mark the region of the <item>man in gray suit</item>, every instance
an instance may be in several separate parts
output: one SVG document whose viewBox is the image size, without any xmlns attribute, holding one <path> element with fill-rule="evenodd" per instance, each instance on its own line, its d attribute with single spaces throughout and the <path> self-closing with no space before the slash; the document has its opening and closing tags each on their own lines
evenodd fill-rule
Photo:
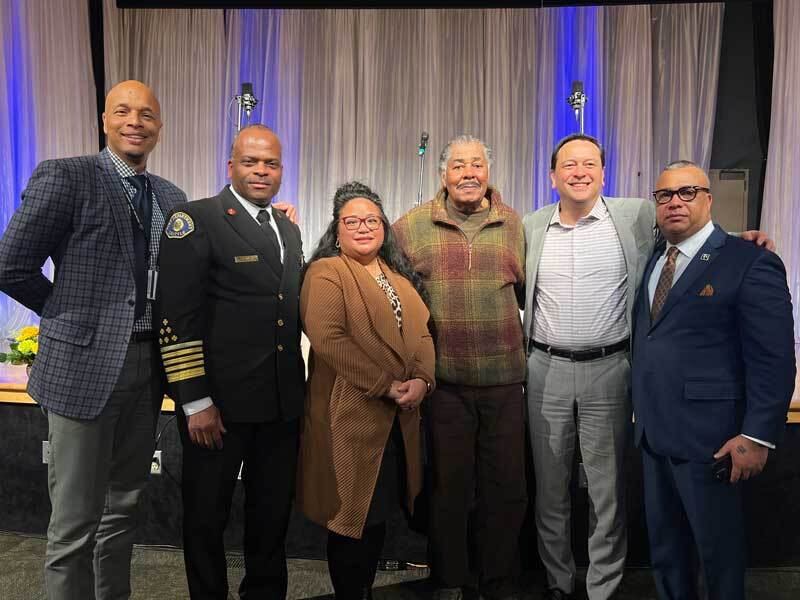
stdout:
<svg viewBox="0 0 800 600">
<path fill-rule="evenodd" d="M 158 246 L 165 215 L 186 198 L 183 192 L 167 181 L 146 171 L 147 157 L 156 145 L 162 125 L 158 100 L 147 86 L 137 81 L 126 81 L 113 88 L 107 96 L 103 120 L 108 146 L 97 155 L 45 161 L 32 174 L 19 206 L 0 241 L 0 289 L 41 316 L 40 349 L 31 371 L 28 392 L 42 407 L 48 417 L 50 450 L 48 481 L 52 507 L 45 563 L 46 590 L 50 599 L 123 598 L 130 596 L 130 565 L 137 501 L 148 476 L 163 388 L 152 325 Z M 43 275 L 41 266 L 51 256 L 56 270 L 53 283 Z"/>
<path fill-rule="evenodd" d="M 530 432 L 536 479 L 535 517 L 540 555 L 547 572 L 549 589 L 545 597 L 556 600 L 573 597 L 575 566 L 571 548 L 569 487 L 577 435 L 586 472 L 590 502 L 588 551 L 590 560 L 586 584 L 590 600 L 612 598 L 622 578 L 626 553 L 626 539 L 622 466 L 626 434 L 630 426 L 629 382 L 630 378 L 629 343 L 632 310 L 637 288 L 654 245 L 654 206 L 641 199 L 603 197 L 604 152 L 597 139 L 579 134 L 567 137 L 558 144 L 551 158 L 551 179 L 560 201 L 525 217 L 523 221 L 527 242 L 526 271 L 527 288 L 524 325 L 528 355 L 528 399 Z"/>
</svg>

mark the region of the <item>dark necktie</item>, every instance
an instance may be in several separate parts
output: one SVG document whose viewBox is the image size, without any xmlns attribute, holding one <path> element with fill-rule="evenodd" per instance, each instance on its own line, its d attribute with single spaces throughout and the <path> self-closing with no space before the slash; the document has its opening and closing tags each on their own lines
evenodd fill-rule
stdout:
<svg viewBox="0 0 800 600">
<path fill-rule="evenodd" d="M 148 263 L 149 257 L 149 249 L 150 231 L 152 220 L 152 205 L 145 174 L 125 178 L 136 190 L 131 202 L 136 213 L 131 215 L 133 231 L 135 267 L 136 300 L 134 316 L 137 319 L 145 314 Z"/>
<path fill-rule="evenodd" d="M 261 209 L 257 214 L 256 218 L 266 236 L 275 250 L 280 261 L 280 255 L 281 257 L 279 242 L 277 236 L 270 223 L 270 215 L 268 209 Z"/>
<path fill-rule="evenodd" d="M 666 259 L 664 264 L 655 290 L 651 307 L 651 321 L 655 321 L 664 305 L 666 299 L 671 288 L 675 271 L 677 255 L 679 251 L 677 246 L 671 246 L 667 252 Z"/>
</svg>

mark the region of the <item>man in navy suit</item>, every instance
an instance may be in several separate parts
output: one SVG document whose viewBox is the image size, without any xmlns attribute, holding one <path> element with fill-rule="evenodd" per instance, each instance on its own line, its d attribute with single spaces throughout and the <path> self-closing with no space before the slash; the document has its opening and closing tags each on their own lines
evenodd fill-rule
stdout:
<svg viewBox="0 0 800 600">
<path fill-rule="evenodd" d="M 177 203 L 187 200 L 184 193 L 172 184 L 146 171 L 147 158 L 158 140 L 162 125 L 158 100 L 147 86 L 135 80 L 117 84 L 108 94 L 102 117 L 108 145 L 100 154 L 41 162 L 31 177 L 18 207 L 0 242 L 0 290 L 40 315 L 40 349 L 31 371 L 27 393 L 42 406 L 48 417 L 50 450 L 48 481 L 52 507 L 45 563 L 45 580 L 49 599 L 126 598 L 130 595 L 130 564 L 138 499 L 147 479 L 154 446 L 154 433 L 163 395 L 162 378 L 152 325 L 155 269 L 163 221 Z M 48 256 L 54 261 L 55 275 L 52 283 L 41 271 Z"/>
<path fill-rule="evenodd" d="M 633 394 L 636 445 L 642 448 L 646 513 L 653 569 L 659 596 L 667 600 L 697 599 L 695 563 L 700 558 L 710 599 L 744 599 L 745 544 L 743 514 L 739 482 L 761 473 L 770 451 L 780 439 L 794 386 L 795 368 L 792 309 L 784 267 L 778 256 L 758 246 L 729 235 L 711 222 L 711 196 L 707 174 L 691 162 L 680 161 L 670 164 L 659 177 L 655 193 L 657 223 L 665 239 L 648 264 L 636 308 L 633 348 Z M 720 474 L 712 466 L 713 461 L 730 458 L 729 470 Z"/>
</svg>

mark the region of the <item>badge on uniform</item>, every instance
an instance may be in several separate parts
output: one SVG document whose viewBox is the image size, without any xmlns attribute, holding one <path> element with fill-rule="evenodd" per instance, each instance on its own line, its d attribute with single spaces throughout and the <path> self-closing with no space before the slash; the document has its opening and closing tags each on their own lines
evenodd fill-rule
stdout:
<svg viewBox="0 0 800 600">
<path fill-rule="evenodd" d="M 189 235 L 195 230 L 194 222 L 190 215 L 184 212 L 176 212 L 171 217 L 165 228 L 165 233 L 168 238 L 173 239 L 180 239 Z"/>
<path fill-rule="evenodd" d="M 710 259 L 710 254 L 706 253 L 703 253 L 700 258 L 701 261 L 709 261 Z"/>
</svg>

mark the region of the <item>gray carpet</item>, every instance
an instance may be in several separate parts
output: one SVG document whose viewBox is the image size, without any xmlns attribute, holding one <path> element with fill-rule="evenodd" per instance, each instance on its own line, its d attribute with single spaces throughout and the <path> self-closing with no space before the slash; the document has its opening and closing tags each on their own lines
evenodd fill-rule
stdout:
<svg viewBox="0 0 800 600">
<path fill-rule="evenodd" d="M 45 546 L 44 538 L 0 533 L 0 600 L 45 600 L 42 565 Z M 167 548 L 135 547 L 132 567 L 132 600 L 159 600 L 188 598 L 183 566 L 183 556 L 180 550 Z M 800 596 L 800 568 L 749 570 L 747 580 L 748 599 L 756 600 L 797 600 Z M 432 591 L 429 581 L 427 568 L 401 571 L 379 572 L 375 583 L 374 600 L 423 600 L 429 598 Z M 289 559 L 289 599 L 314 598 L 331 598 L 332 591 L 325 561 Z M 626 573 L 619 600 L 656 600 L 650 573 L 648 569 L 629 569 Z M 525 600 L 534 600 L 539 598 L 543 589 L 544 578 L 542 572 L 526 573 L 518 582 Z M 234 592 L 243 574 L 243 558 L 237 554 L 230 554 L 228 558 L 230 587 Z M 475 600 L 477 593 L 467 593 L 467 599 Z M 231 593 L 230 599 L 238 597 Z"/>
</svg>

